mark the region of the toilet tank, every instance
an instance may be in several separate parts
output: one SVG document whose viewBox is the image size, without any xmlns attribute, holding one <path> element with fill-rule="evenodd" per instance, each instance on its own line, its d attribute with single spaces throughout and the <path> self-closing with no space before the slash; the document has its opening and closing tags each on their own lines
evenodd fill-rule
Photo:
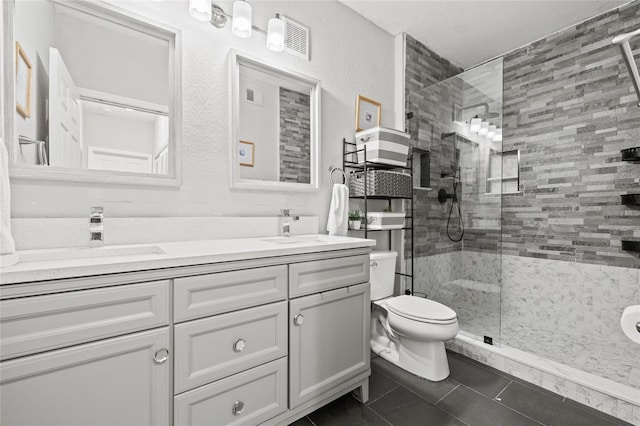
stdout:
<svg viewBox="0 0 640 426">
<path fill-rule="evenodd" d="M 370 255 L 370 286 L 371 300 L 377 300 L 388 297 L 393 296 L 395 277 L 395 271 L 397 252 L 393 251 L 373 251 Z"/>
</svg>

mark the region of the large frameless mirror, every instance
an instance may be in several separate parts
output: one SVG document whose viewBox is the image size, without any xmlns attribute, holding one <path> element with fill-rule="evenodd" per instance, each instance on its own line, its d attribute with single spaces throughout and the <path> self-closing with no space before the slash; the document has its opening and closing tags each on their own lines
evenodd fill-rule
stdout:
<svg viewBox="0 0 640 426">
<path fill-rule="evenodd" d="M 166 185 L 180 184 L 180 36 L 178 31 L 136 15 L 113 5 L 88 1 L 18 0 L 3 2 L 5 69 L 7 94 L 4 98 L 5 139 L 12 158 L 11 175 L 15 177 L 58 180 Z M 9 52 L 15 52 L 11 61 Z"/>
<path fill-rule="evenodd" d="M 320 110 L 320 88 L 319 81 L 273 64 L 232 51 L 230 55 L 231 106 L 231 134 L 230 138 L 231 184 L 232 188 L 283 191 L 306 191 L 318 189 L 318 182 Z"/>
</svg>

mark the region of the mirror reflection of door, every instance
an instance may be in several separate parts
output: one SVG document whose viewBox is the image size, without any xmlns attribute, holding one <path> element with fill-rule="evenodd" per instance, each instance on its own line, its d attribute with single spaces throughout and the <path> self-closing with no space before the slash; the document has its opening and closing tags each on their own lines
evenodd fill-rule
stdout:
<svg viewBox="0 0 640 426">
<path fill-rule="evenodd" d="M 239 140 L 254 143 L 254 160 L 253 167 L 240 167 L 240 179 L 311 184 L 311 89 L 309 85 L 256 66 L 249 66 L 241 63 L 239 69 Z"/>
<path fill-rule="evenodd" d="M 15 2 L 15 36 L 34 64 L 33 101 L 35 113 L 26 118 L 16 114 L 15 122 L 22 155 L 17 160 L 24 163 L 47 165 L 46 161 L 35 155 L 24 155 L 24 151 L 37 146 L 46 146 L 49 166 L 78 169 L 93 169 L 169 175 L 169 152 L 169 42 L 123 23 L 100 17 L 99 13 L 88 13 L 65 4 L 48 0 L 34 0 Z"/>
<path fill-rule="evenodd" d="M 81 131 L 82 123 L 82 111 L 77 87 L 58 50 L 51 46 L 49 57 L 49 164 L 53 166 L 72 168 L 78 168 L 82 167 L 83 148 Z"/>
</svg>

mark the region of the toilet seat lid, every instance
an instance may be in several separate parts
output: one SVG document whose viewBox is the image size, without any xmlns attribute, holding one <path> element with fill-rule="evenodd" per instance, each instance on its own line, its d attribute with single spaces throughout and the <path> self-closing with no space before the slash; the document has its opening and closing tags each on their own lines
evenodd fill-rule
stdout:
<svg viewBox="0 0 640 426">
<path fill-rule="evenodd" d="M 387 302 L 387 308 L 398 315 L 419 321 L 426 322 L 434 322 L 451 321 L 457 318 L 457 314 L 450 308 L 438 302 L 431 300 L 414 296 L 404 295 L 389 299 Z"/>
</svg>

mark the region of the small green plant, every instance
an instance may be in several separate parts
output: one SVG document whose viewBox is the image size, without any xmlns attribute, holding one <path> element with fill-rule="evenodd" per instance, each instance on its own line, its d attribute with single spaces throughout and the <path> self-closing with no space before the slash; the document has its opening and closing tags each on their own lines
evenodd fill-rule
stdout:
<svg viewBox="0 0 640 426">
<path fill-rule="evenodd" d="M 393 208 L 390 206 L 387 207 L 382 211 L 387 212 L 393 212 Z"/>
<path fill-rule="evenodd" d="M 362 216 L 362 212 L 358 209 L 354 209 L 354 210 L 349 211 L 349 220 L 353 221 L 357 221 L 361 220 Z"/>
</svg>

